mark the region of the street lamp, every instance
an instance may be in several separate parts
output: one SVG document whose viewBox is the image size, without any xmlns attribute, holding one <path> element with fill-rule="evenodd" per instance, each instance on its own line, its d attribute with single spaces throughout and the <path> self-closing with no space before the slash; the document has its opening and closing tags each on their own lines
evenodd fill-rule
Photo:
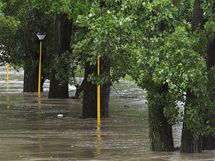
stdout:
<svg viewBox="0 0 215 161">
<path fill-rule="evenodd" d="M 101 89 L 100 82 L 100 56 L 98 56 L 97 61 L 97 71 L 98 81 L 99 79 L 97 86 L 97 130 L 100 130 L 100 125 L 101 127 L 100 123 L 101 125 L 100 117 L 101 117 L 100 113 L 101 109 L 100 104 L 101 106 L 100 91 L 100 87 Z"/>
<path fill-rule="evenodd" d="M 40 42 L 40 48 L 39 63 L 39 67 L 38 82 L 38 97 L 42 96 L 41 95 L 40 93 L 41 89 L 41 70 L 42 62 L 41 64 L 42 58 L 42 42 L 46 36 L 46 34 L 45 33 L 41 34 L 42 33 L 37 33 L 37 36 Z"/>
</svg>

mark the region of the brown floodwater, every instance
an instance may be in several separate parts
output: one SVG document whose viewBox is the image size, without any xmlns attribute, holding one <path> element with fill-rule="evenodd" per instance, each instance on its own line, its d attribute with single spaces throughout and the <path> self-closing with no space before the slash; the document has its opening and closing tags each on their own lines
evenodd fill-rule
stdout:
<svg viewBox="0 0 215 161">
<path fill-rule="evenodd" d="M 104 161 L 108 160 L 125 161 L 202 161 L 215 161 L 215 151 L 206 151 L 200 154 L 182 154 L 178 151 L 170 153 L 151 152 L 149 148 L 148 127 L 148 120 L 147 103 L 145 97 L 145 92 L 137 87 L 133 83 L 125 81 L 120 81 L 120 83 L 114 85 L 116 89 L 112 89 L 110 103 L 110 118 L 106 119 L 102 119 L 101 131 L 96 129 L 96 119 L 81 119 L 81 100 L 65 99 L 67 100 L 55 99 L 47 99 L 47 93 L 42 94 L 42 98 L 38 99 L 36 93 L 27 94 L 22 92 L 22 82 L 20 78 L 14 79 L 7 84 L 2 79 L 0 83 L 0 161 L 71 161 L 75 160 L 80 161 Z M 174 126 L 174 139 L 176 147 L 180 145 L 181 129 L 181 124 Z M 75 94 L 72 87 L 69 94 Z"/>
</svg>

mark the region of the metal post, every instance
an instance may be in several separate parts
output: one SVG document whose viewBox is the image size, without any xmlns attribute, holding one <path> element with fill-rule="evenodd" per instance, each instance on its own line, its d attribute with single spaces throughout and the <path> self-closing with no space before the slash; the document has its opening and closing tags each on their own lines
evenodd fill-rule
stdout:
<svg viewBox="0 0 215 161">
<path fill-rule="evenodd" d="M 101 125 L 100 116 L 100 56 L 98 56 L 97 69 L 97 74 L 99 81 L 97 85 L 97 129 L 100 129 L 100 123 Z"/>
<path fill-rule="evenodd" d="M 39 69 L 38 82 L 38 97 L 41 97 L 41 70 L 42 62 L 41 64 L 42 58 L 42 41 L 40 41 L 40 49 L 39 62 Z"/>
<path fill-rule="evenodd" d="M 9 64 L 7 62 L 6 67 L 6 81 L 9 82 Z"/>
</svg>

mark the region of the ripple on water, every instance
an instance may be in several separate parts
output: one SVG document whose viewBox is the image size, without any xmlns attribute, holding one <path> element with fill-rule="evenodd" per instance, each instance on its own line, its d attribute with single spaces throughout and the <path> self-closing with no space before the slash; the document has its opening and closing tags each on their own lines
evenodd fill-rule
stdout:
<svg viewBox="0 0 215 161">
<path fill-rule="evenodd" d="M 122 81 L 118 84 L 114 85 L 119 93 L 112 89 L 111 94 L 110 110 L 111 116 L 109 119 L 102 119 L 102 127 L 100 131 L 96 129 L 96 119 L 81 119 L 81 100 L 74 100 L 70 99 L 64 100 L 60 100 L 47 99 L 47 93 L 43 94 L 41 99 L 38 99 L 36 93 L 21 93 L 22 89 L 22 83 L 23 71 L 20 75 L 16 73 L 16 78 L 10 82 L 9 87 L 6 86 L 4 80 L 0 80 L 0 89 L 5 92 L 0 93 L 0 161 L 57 161 L 82 160 L 90 161 L 97 160 L 139 161 L 215 161 L 215 151 L 207 151 L 200 154 L 192 155 L 182 154 L 178 152 L 168 153 L 158 153 L 150 152 L 149 148 L 147 107 L 146 92 L 140 89 L 133 83 L 126 81 Z M 175 143 L 179 146 L 180 140 L 181 124 L 174 126 L 174 133 Z M 48 90 L 49 83 L 48 81 L 44 86 Z M 63 117 L 57 118 L 58 114 L 63 114 Z"/>
</svg>

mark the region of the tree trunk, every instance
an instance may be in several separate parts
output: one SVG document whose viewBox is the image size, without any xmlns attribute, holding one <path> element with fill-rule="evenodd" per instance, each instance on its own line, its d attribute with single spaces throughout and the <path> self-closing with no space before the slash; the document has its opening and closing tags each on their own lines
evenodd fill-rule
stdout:
<svg viewBox="0 0 215 161">
<path fill-rule="evenodd" d="M 33 71 L 31 67 L 25 64 L 24 69 L 24 81 L 23 92 L 37 92 L 38 90 L 38 69 L 37 67 L 33 67 Z"/>
<path fill-rule="evenodd" d="M 101 74 L 104 76 L 105 80 L 104 78 L 104 83 L 101 87 L 101 116 L 106 118 L 109 117 L 109 102 L 110 90 L 110 86 L 112 85 L 110 77 L 110 61 L 108 57 L 107 57 L 103 59 L 101 59 L 101 64 L 100 69 L 101 67 Z"/>
<path fill-rule="evenodd" d="M 49 92 L 49 98 L 68 98 L 69 96 L 68 86 L 69 78 L 69 65 L 67 62 L 63 62 L 64 64 L 59 67 L 57 67 L 54 69 L 52 69 L 51 74 Z M 57 56 L 60 58 L 64 56 L 65 52 L 70 50 L 71 37 L 72 31 L 72 25 L 73 27 L 72 21 L 67 18 L 67 15 L 61 15 L 56 17 L 56 22 L 54 32 L 55 30 L 55 43 L 58 43 L 54 45 L 56 48 Z M 61 71 L 61 74 L 65 74 L 67 76 L 63 77 L 66 80 L 61 80 L 56 76 L 58 71 Z"/>
<path fill-rule="evenodd" d="M 202 152 L 202 138 L 201 136 L 197 136 L 188 128 L 187 121 L 187 112 L 188 104 L 196 99 L 198 99 L 193 95 L 192 91 L 188 90 L 187 93 L 186 97 L 186 101 L 184 113 L 183 127 L 182 131 L 181 148 L 181 152 L 186 153 L 198 153 Z M 196 102 L 198 102 L 197 100 Z"/>
<path fill-rule="evenodd" d="M 96 118 L 97 116 L 97 85 L 94 84 L 88 79 L 89 75 L 94 74 L 96 75 L 97 67 L 98 66 L 93 65 L 89 65 L 87 62 L 85 65 L 85 74 L 84 79 L 86 80 L 83 90 L 84 88 L 83 102 L 82 113 L 82 117 L 85 118 Z M 106 59 L 101 59 L 101 67 L 100 65 L 101 73 L 102 77 L 104 77 L 107 79 L 103 82 L 105 83 L 101 85 L 101 117 L 105 117 L 103 118 L 109 117 L 109 103 L 110 87 L 111 83 L 110 82 L 110 63 L 109 58 L 104 58 Z"/>
<path fill-rule="evenodd" d="M 212 70 L 210 69 L 215 66 L 215 37 L 212 42 L 210 42 L 208 46 L 208 50 L 207 55 L 208 53 L 207 59 L 208 57 L 207 61 L 207 64 L 208 70 Z M 214 150 L 215 148 L 215 136 L 211 135 L 206 135 L 208 136 L 203 136 L 203 150 Z M 213 94 L 209 93 L 210 98 L 210 100 L 211 98 L 214 103 L 215 95 L 214 97 L 214 92 L 215 88 L 214 90 L 213 88 L 212 93 Z M 209 116 L 207 119 L 206 117 L 206 121 L 211 119 Z M 214 85 L 210 85 L 209 83 L 209 89 L 211 86 L 214 87 Z M 210 79 L 209 82 L 211 82 Z"/>
<path fill-rule="evenodd" d="M 192 29 L 192 30 L 194 33 L 197 29 L 202 27 L 203 23 L 203 10 L 201 8 L 202 0 L 195 0 L 193 14 Z"/>
<path fill-rule="evenodd" d="M 215 37 L 211 43 L 210 41 L 210 44 L 208 46 L 207 59 L 208 57 L 207 62 L 207 66 L 209 70 L 213 67 L 215 66 Z"/>
<path fill-rule="evenodd" d="M 90 80 L 88 79 L 89 75 L 94 74 L 96 74 L 97 69 L 96 66 L 90 65 L 87 62 L 85 65 L 85 72 L 84 76 L 86 80 L 85 87 L 84 85 L 83 98 L 82 113 L 82 117 L 85 118 L 96 118 L 97 116 L 97 89 L 96 85 L 92 84 Z"/>
<path fill-rule="evenodd" d="M 207 66 L 208 70 L 212 70 L 210 69 L 215 66 L 215 37 L 213 40 L 209 42 L 208 46 L 207 57 Z M 215 148 L 215 136 L 213 135 L 206 135 L 208 136 L 203 136 L 203 150 L 214 150 Z M 214 92 L 215 89 L 212 89 L 213 93 L 211 94 L 210 92 L 209 95 L 210 99 L 214 100 L 215 99 Z M 213 12 L 215 12 L 215 2 L 213 5 Z M 209 88 L 214 87 L 214 85 L 210 85 L 209 83 Z M 206 119 L 206 120 L 210 120 L 210 117 L 209 117 L 207 118 Z M 211 82 L 210 79 L 209 77 L 209 82 Z"/>
<path fill-rule="evenodd" d="M 187 116 L 187 104 L 193 100 L 196 99 L 193 95 L 191 91 L 189 91 L 188 90 L 186 98 L 187 97 L 185 108 L 184 114 L 183 127 L 182 131 L 181 148 L 181 152 L 186 153 L 198 153 L 202 151 L 202 140 L 201 136 L 195 136 L 187 126 L 187 118 L 186 120 Z"/>
<path fill-rule="evenodd" d="M 182 153 L 200 153 L 202 150 L 202 141 L 201 136 L 197 136 L 195 137 L 191 131 L 185 126 L 187 125 L 183 125 L 182 135 L 181 150 Z"/>
<path fill-rule="evenodd" d="M 202 151 L 202 140 L 201 136 L 195 136 L 190 130 L 187 125 L 186 119 L 186 115 L 187 107 L 185 104 L 184 114 L 184 118 L 182 131 L 181 148 L 181 152 L 186 153 L 198 153 Z M 201 8 L 201 6 L 202 0 L 195 0 L 193 13 L 192 30 L 194 32 L 200 27 L 202 26 L 203 22 L 203 12 Z M 196 99 L 191 90 L 189 89 L 188 88 L 186 99 L 186 104 L 187 104 L 195 99 Z"/>
<path fill-rule="evenodd" d="M 167 118 L 164 116 L 165 100 L 164 102 L 166 91 L 167 93 L 168 89 L 167 85 L 163 85 L 159 90 L 159 94 L 162 96 L 161 99 L 157 100 L 159 99 L 154 98 L 154 94 L 149 92 L 148 95 L 149 105 L 148 110 L 149 108 L 149 136 L 151 144 L 151 150 L 154 151 L 174 151 L 173 137 L 172 134 L 172 127 L 168 122 Z M 158 92 L 157 90 L 156 93 Z"/>
<path fill-rule="evenodd" d="M 202 142 L 202 146 L 203 150 L 214 150 L 215 148 L 215 137 L 212 135 L 206 135 L 208 136 L 203 136 Z"/>
<path fill-rule="evenodd" d="M 64 82 L 62 85 L 61 82 L 57 79 L 55 78 L 55 74 L 56 74 L 55 70 L 52 70 L 51 74 L 51 78 L 49 90 L 49 96 L 47 97 L 52 98 L 69 98 L 69 95 L 68 82 Z"/>
<path fill-rule="evenodd" d="M 38 66 L 32 66 L 34 65 L 27 63 L 29 62 L 25 62 L 24 69 L 24 77 L 23 92 L 38 92 Z M 41 92 L 43 92 L 43 86 L 45 79 L 41 79 Z"/>
</svg>

